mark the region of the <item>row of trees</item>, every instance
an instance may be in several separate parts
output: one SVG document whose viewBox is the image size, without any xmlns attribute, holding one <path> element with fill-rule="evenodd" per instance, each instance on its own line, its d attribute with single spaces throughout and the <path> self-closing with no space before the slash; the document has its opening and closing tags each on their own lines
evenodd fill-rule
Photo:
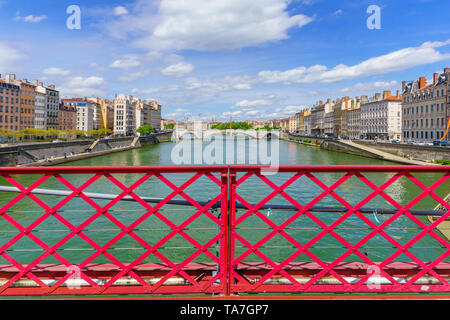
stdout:
<svg viewBox="0 0 450 320">
<path fill-rule="evenodd" d="M 231 125 L 231 126 L 233 130 L 248 130 L 252 129 L 252 126 L 246 122 L 233 122 Z M 222 124 L 217 124 L 212 126 L 212 129 L 223 130 L 231 129 L 230 128 L 230 124 L 228 123 L 220 123 Z"/>
<path fill-rule="evenodd" d="M 9 140 L 23 141 L 24 140 L 39 140 L 62 139 L 70 139 L 86 137 L 100 137 L 112 134 L 112 130 L 104 128 L 97 130 L 93 130 L 86 133 L 80 130 L 73 129 L 69 130 L 63 130 L 49 129 L 49 130 L 30 128 L 15 131 L 6 129 L 0 129 L 0 136 Z"/>
<path fill-rule="evenodd" d="M 246 122 L 233 122 L 231 126 L 233 130 L 248 130 L 252 129 L 252 125 L 251 125 Z M 211 129 L 224 130 L 230 129 L 230 124 L 228 123 L 220 123 L 222 124 L 213 125 Z M 270 131 L 275 130 L 279 130 L 282 128 L 274 127 L 270 127 L 266 125 L 262 128 L 258 128 L 255 130 L 263 130 Z"/>
</svg>

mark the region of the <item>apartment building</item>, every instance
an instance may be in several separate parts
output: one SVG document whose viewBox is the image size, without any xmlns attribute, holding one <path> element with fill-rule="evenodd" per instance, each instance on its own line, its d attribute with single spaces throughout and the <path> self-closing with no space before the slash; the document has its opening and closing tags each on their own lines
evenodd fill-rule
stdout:
<svg viewBox="0 0 450 320">
<path fill-rule="evenodd" d="M 101 104 L 98 98 L 94 97 L 92 98 L 88 98 L 87 100 L 92 104 L 93 110 L 93 115 L 94 113 L 93 120 L 93 130 L 98 130 L 102 128 L 103 127 L 102 122 L 103 118 L 102 117 L 102 113 Z"/>
<path fill-rule="evenodd" d="M 311 135 L 312 131 L 311 126 L 311 109 L 306 109 L 304 112 L 304 134 L 307 135 Z"/>
<path fill-rule="evenodd" d="M 77 108 L 71 105 L 62 103 L 60 105 L 58 116 L 58 125 L 59 125 L 58 129 L 61 130 L 73 130 L 77 129 Z"/>
<path fill-rule="evenodd" d="M 334 135 L 334 109 L 335 101 L 331 101 L 331 99 L 328 99 L 327 103 L 325 104 L 324 117 L 324 134 L 328 136 Z"/>
<path fill-rule="evenodd" d="M 311 133 L 314 135 L 320 135 L 324 134 L 325 120 L 324 122 L 325 110 L 325 104 L 321 101 L 319 101 L 311 110 Z"/>
<path fill-rule="evenodd" d="M 8 83 L 0 79 L 0 129 L 7 130 L 11 130 L 11 131 L 20 129 L 19 120 L 19 114 L 18 110 L 19 106 L 18 100 L 20 95 L 20 86 Z"/>
<path fill-rule="evenodd" d="M 342 102 L 340 98 L 339 99 L 338 98 L 333 106 L 333 131 L 334 131 L 333 135 L 337 137 L 340 137 L 341 135 L 341 120 L 342 106 Z"/>
<path fill-rule="evenodd" d="M 377 93 L 371 98 L 364 97 L 361 106 L 361 133 L 365 138 L 372 139 L 379 138 L 377 139 L 386 140 L 401 139 L 401 111 L 402 99 L 398 91 L 396 96 L 391 96 L 391 91 L 384 91 L 383 94 Z"/>
<path fill-rule="evenodd" d="M 348 130 L 347 132 L 350 139 L 356 138 L 360 138 L 361 134 L 361 99 L 358 97 L 349 100 L 349 108 L 347 113 L 348 117 Z"/>
<path fill-rule="evenodd" d="M 149 110 L 149 116 L 150 118 L 149 122 L 151 127 L 157 131 L 161 131 L 161 119 L 162 105 L 158 104 L 156 100 L 151 100 L 147 102 L 150 107 Z"/>
<path fill-rule="evenodd" d="M 15 74 L 6 74 L 5 78 L 5 82 L 7 83 L 16 85 L 20 87 L 19 97 L 14 97 L 15 108 L 14 121 L 17 116 L 17 125 L 19 131 L 26 128 L 34 128 L 35 99 L 35 92 L 36 86 L 28 81 L 27 79 L 17 80 Z"/>
<path fill-rule="evenodd" d="M 47 99 L 46 90 L 43 86 L 42 83 L 38 83 L 38 81 L 35 81 L 34 83 L 36 87 L 35 97 L 36 99 L 35 103 L 34 126 L 37 129 L 41 129 L 46 130 L 47 128 L 46 113 L 47 115 Z"/>
<path fill-rule="evenodd" d="M 443 74 L 434 73 L 432 82 L 428 85 L 425 77 L 421 77 L 417 80 L 407 83 L 404 81 L 402 85 L 403 94 L 402 105 L 402 137 L 404 141 L 412 140 L 422 142 L 429 142 L 443 138 L 448 141 L 449 137 L 447 129 L 450 113 L 450 108 L 449 104 L 450 98 L 449 86 L 450 68 L 445 68 Z"/>
<path fill-rule="evenodd" d="M 304 111 L 299 111 L 301 112 L 296 113 L 297 127 L 297 131 L 301 134 L 303 134 L 305 129 L 304 118 Z"/>
<path fill-rule="evenodd" d="M 47 124 L 47 129 L 58 129 L 59 125 L 58 123 L 59 115 L 58 116 L 59 110 L 60 99 L 59 96 L 59 91 L 56 90 L 54 85 L 51 85 L 47 87 L 46 88 L 47 103 L 46 114 Z"/>
<path fill-rule="evenodd" d="M 86 133 L 90 131 L 94 130 L 94 113 L 96 105 L 87 99 L 85 98 L 83 99 L 62 99 L 60 103 L 76 108 L 77 116 L 76 125 L 76 129 L 82 131 Z"/>
<path fill-rule="evenodd" d="M 136 121 L 135 119 L 136 111 L 135 103 L 132 101 L 134 100 L 132 96 L 125 96 L 124 94 L 120 94 L 115 96 L 114 103 L 114 134 L 119 135 L 132 135 L 136 134 Z"/>
<path fill-rule="evenodd" d="M 292 133 L 293 133 L 297 132 L 298 128 L 297 117 L 295 115 L 288 118 L 289 120 L 289 127 L 288 131 Z"/>
</svg>

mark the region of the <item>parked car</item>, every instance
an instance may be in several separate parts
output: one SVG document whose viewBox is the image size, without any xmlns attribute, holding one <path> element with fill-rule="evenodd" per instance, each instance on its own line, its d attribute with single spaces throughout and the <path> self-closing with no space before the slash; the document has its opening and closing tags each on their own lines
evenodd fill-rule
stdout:
<svg viewBox="0 0 450 320">
<path fill-rule="evenodd" d="M 441 141 L 439 140 L 435 140 L 434 142 L 433 140 L 433 145 L 436 146 L 440 146 L 441 145 Z"/>
<path fill-rule="evenodd" d="M 443 147 L 447 146 L 448 142 L 447 144 L 447 141 L 441 141 L 441 146 L 445 146 Z"/>
<path fill-rule="evenodd" d="M 391 143 L 397 144 L 402 142 L 401 141 L 397 139 L 393 139 L 392 141 L 391 139 Z"/>
</svg>

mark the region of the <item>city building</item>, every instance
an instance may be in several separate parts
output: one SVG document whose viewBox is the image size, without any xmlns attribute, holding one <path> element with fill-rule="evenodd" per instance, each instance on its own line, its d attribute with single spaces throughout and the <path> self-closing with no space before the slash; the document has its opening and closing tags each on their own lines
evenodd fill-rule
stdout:
<svg viewBox="0 0 450 320">
<path fill-rule="evenodd" d="M 39 81 L 35 81 L 34 83 L 36 87 L 35 97 L 36 99 L 35 103 L 34 126 L 37 129 L 43 129 L 43 130 L 47 129 L 46 121 L 47 107 L 47 99 L 46 90 L 43 86 L 43 84 L 38 82 Z"/>
<path fill-rule="evenodd" d="M 379 92 L 370 98 L 364 97 L 361 104 L 361 133 L 364 138 L 386 140 L 401 139 L 401 119 L 402 117 L 401 112 L 402 98 L 397 91 L 397 96 L 392 96 L 390 91 L 384 91 L 382 96 Z"/>
<path fill-rule="evenodd" d="M 334 108 L 335 102 L 330 100 L 329 98 L 326 104 L 325 103 L 324 116 L 324 134 L 328 136 L 333 136 L 334 134 Z"/>
<path fill-rule="evenodd" d="M 333 126 L 334 136 L 339 137 L 341 136 L 341 124 L 342 104 L 342 100 L 338 98 L 333 106 Z"/>
<path fill-rule="evenodd" d="M 361 134 L 361 101 L 362 100 L 357 97 L 349 100 L 349 108 L 347 113 L 348 117 L 348 130 L 347 132 L 350 139 L 356 138 L 360 138 Z"/>
<path fill-rule="evenodd" d="M 61 99 L 61 102 L 65 105 L 71 106 L 76 108 L 77 116 L 76 129 L 82 131 L 86 133 L 90 131 L 94 130 L 94 114 L 96 106 L 96 103 L 93 103 L 86 98 L 82 99 L 76 98 L 74 99 Z"/>
<path fill-rule="evenodd" d="M 304 112 L 304 135 L 311 135 L 312 132 L 311 127 L 311 109 L 306 109 Z"/>
<path fill-rule="evenodd" d="M 13 98 L 15 103 L 14 107 L 16 111 L 13 118 L 17 117 L 17 126 L 19 131 L 26 128 L 34 128 L 35 99 L 35 92 L 36 86 L 28 81 L 27 79 L 17 80 L 15 74 L 7 74 L 5 77 L 5 82 L 16 85 L 20 87 L 20 91 L 19 96 Z"/>
<path fill-rule="evenodd" d="M 20 95 L 20 87 L 17 85 L 8 83 L 0 79 L 0 129 L 8 130 L 13 131 L 19 130 L 19 121 L 18 110 L 19 106 L 18 99 Z"/>
<path fill-rule="evenodd" d="M 449 137 L 447 128 L 450 115 L 450 108 L 449 104 L 450 98 L 449 86 L 450 68 L 445 68 L 442 74 L 435 73 L 433 76 L 433 81 L 428 85 L 425 77 L 420 77 L 419 79 L 409 83 L 403 82 L 402 87 L 403 94 L 402 105 L 402 137 L 404 141 L 430 142 L 437 140 L 444 139 L 448 141 Z"/>
<path fill-rule="evenodd" d="M 305 129 L 304 118 L 304 111 L 301 111 L 296 114 L 297 122 L 297 131 L 301 134 L 303 134 Z"/>
<path fill-rule="evenodd" d="M 136 109 L 133 97 L 131 96 L 125 96 L 124 94 L 120 94 L 115 96 L 114 103 L 114 135 L 132 135 L 136 134 L 135 108 Z"/>
<path fill-rule="evenodd" d="M 102 128 L 103 127 L 102 120 L 104 120 L 103 118 L 102 107 L 99 98 L 94 97 L 92 98 L 86 99 L 92 104 L 94 117 L 93 118 L 93 130 L 98 130 Z"/>
<path fill-rule="evenodd" d="M 152 128 L 156 131 L 160 131 L 161 129 L 161 118 L 162 106 L 158 104 L 156 100 L 151 100 L 146 103 L 148 103 L 150 107 L 149 112 L 149 123 Z"/>
<path fill-rule="evenodd" d="M 320 135 L 324 134 L 324 126 L 325 104 L 321 101 L 319 101 L 311 110 L 311 131 L 312 135 Z"/>
<path fill-rule="evenodd" d="M 289 127 L 288 131 L 292 133 L 296 133 L 298 130 L 298 125 L 297 118 L 294 114 L 294 116 L 288 118 L 289 120 Z"/>
<path fill-rule="evenodd" d="M 67 104 L 61 103 L 60 106 L 58 116 L 58 122 L 59 126 L 58 129 L 66 131 L 67 130 L 73 130 L 77 129 L 77 108 L 69 104 Z"/>
<path fill-rule="evenodd" d="M 47 105 L 46 108 L 46 124 L 47 130 L 50 129 L 58 129 L 59 125 L 58 123 L 59 103 L 60 105 L 59 91 L 56 90 L 54 85 L 51 85 L 47 87 L 46 88 Z"/>
</svg>

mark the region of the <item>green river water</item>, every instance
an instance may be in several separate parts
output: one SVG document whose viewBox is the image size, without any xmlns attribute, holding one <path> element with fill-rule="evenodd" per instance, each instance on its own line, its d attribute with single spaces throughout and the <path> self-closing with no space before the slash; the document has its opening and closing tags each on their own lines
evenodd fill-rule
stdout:
<svg viewBox="0 0 450 320">
<path fill-rule="evenodd" d="M 280 165 L 392 165 L 392 163 L 341 153 L 325 151 L 317 148 L 280 140 Z M 127 166 L 172 165 L 171 154 L 175 144 L 167 142 L 129 151 L 112 154 L 69 163 L 64 166 Z M 108 243 L 122 231 L 111 219 L 128 226 L 148 211 L 141 204 L 129 202 L 119 202 L 111 208 L 106 216 L 101 216 L 84 228 L 84 234 L 101 246 Z M 4 217 L 0 217 L 0 245 L 4 245 L 9 239 L 19 235 L 19 240 L 5 251 L 14 259 L 22 264 L 30 263 L 45 253 L 44 249 L 29 237 L 23 235 Z M 89 259 L 90 263 L 111 263 L 110 259 L 102 255 L 94 255 L 96 250 L 82 238 L 76 235 L 55 251 L 74 265 Z M 172 230 L 162 218 L 152 215 L 134 229 L 135 234 L 154 246 Z M 33 229 L 33 234 L 47 245 L 52 246 L 70 233 L 69 229 L 54 217 L 51 216 Z M 107 252 L 123 263 L 130 263 L 145 253 L 146 249 L 129 235 L 109 246 Z M 83 199 L 75 198 L 58 210 L 58 214 L 72 224 L 78 226 L 98 211 Z M 339 225 L 334 231 L 352 245 L 374 230 L 354 213 Z M 26 197 L 7 210 L 8 216 L 17 221 L 24 227 L 28 226 L 45 213 L 44 209 Z M 181 262 L 198 250 L 188 241 L 178 233 L 160 247 L 159 252 L 173 262 Z M 301 244 L 306 244 L 324 229 L 309 217 L 303 216 L 292 222 L 284 231 Z M 323 261 L 333 261 L 348 249 L 329 233 L 310 247 L 309 251 Z M 205 214 L 184 228 L 184 233 L 202 245 L 217 235 L 217 225 Z M 237 231 L 248 242 L 254 244 L 273 230 L 258 215 L 252 215 L 239 224 Z M 400 244 L 405 244 L 421 231 L 418 225 L 405 215 L 391 223 L 384 231 Z M 281 262 L 298 249 L 284 237 L 278 234 L 262 245 L 259 250 L 272 260 Z M 324 191 L 307 177 L 301 177 L 286 189 L 287 193 L 304 206 Z M 352 177 L 336 189 L 336 193 L 354 206 L 374 190 L 356 177 Z M 397 251 L 393 244 L 379 234 L 358 249 L 373 261 L 383 261 Z M 421 189 L 403 176 L 386 189 L 386 193 L 401 205 L 405 205 L 421 193 Z M 255 175 L 238 187 L 238 193 L 248 202 L 255 203 L 260 201 L 274 190 Z M 423 261 L 433 261 L 447 250 L 431 236 L 426 236 L 412 246 L 409 251 Z M 218 185 L 204 175 L 185 190 L 188 195 L 199 202 L 211 199 L 220 193 Z M 171 193 L 171 189 L 156 177 L 152 177 L 134 191 L 138 196 L 163 197 Z M 160 210 L 161 214 L 178 226 L 197 211 L 192 208 L 167 205 Z M 102 177 L 84 191 L 118 194 L 122 191 L 106 177 Z M 263 215 L 278 225 L 287 220 L 295 211 L 262 210 Z M 343 173 L 314 173 L 322 182 L 329 186 L 342 177 Z M 341 217 L 341 213 L 312 213 L 328 226 Z M 139 179 L 143 174 L 113 175 L 128 188 Z M 162 174 L 178 187 L 194 174 Z M 52 177 L 37 188 L 68 190 L 60 181 Z M 78 187 L 93 175 L 63 175 L 64 179 Z M 363 174 L 378 186 L 388 180 L 393 174 Z M 444 174 L 414 174 L 428 187 Z M 438 202 L 428 196 L 412 209 L 434 209 Z M 378 195 L 365 207 L 394 208 Z M 38 195 L 40 199 L 52 208 L 65 197 Z M 24 186 L 29 186 L 41 176 L 11 176 Z M 294 175 L 286 173 L 267 177 L 279 186 Z M 343 206 L 329 194 L 316 205 L 320 206 Z M 448 180 L 434 191 L 443 198 L 450 191 L 450 185 Z M 389 216 L 365 214 L 368 219 L 377 225 L 383 223 Z M 0 193 L 0 207 L 4 206 L 18 194 Z M 282 195 L 276 195 L 269 204 L 290 204 Z M 247 251 L 243 243 L 236 241 L 235 257 Z M 191 262 L 213 262 L 208 256 L 201 254 Z M 258 262 L 262 260 L 253 252 L 242 261 Z M 38 263 L 59 263 L 55 256 L 47 256 Z M 153 254 L 145 258 L 141 263 L 162 261 Z M 405 254 L 401 254 L 392 261 L 413 261 Z M 294 261 L 312 261 L 307 255 L 301 254 Z M 362 261 L 354 253 L 343 261 Z M 99 206 L 106 206 L 109 200 L 94 200 Z M 209 249 L 211 253 L 216 254 L 216 245 L 212 244 Z M 2 176 L 0 185 L 11 186 Z M 427 217 L 418 217 L 420 221 L 428 225 Z M 237 217 L 242 216 L 247 210 L 238 210 Z M 4 258 L 0 258 L 0 264 L 10 264 Z M 179 196 L 173 199 L 183 199 Z"/>
</svg>

